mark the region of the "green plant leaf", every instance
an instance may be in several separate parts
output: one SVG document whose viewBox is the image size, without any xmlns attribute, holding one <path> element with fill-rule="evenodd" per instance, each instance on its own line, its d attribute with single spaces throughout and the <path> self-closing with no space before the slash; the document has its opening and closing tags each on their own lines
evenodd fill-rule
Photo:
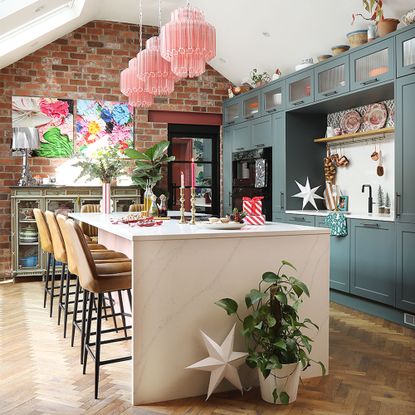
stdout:
<svg viewBox="0 0 415 415">
<path fill-rule="evenodd" d="M 293 284 L 292 287 L 297 296 L 300 297 L 303 293 L 303 289 L 297 284 Z"/>
<path fill-rule="evenodd" d="M 246 364 L 251 368 L 256 368 L 258 365 L 257 355 L 255 354 L 250 354 L 246 359 Z"/>
<path fill-rule="evenodd" d="M 273 369 L 278 369 L 282 368 L 282 365 L 279 360 L 277 356 L 271 356 L 268 360 L 267 364 L 266 365 L 266 369 L 272 370 Z"/>
<path fill-rule="evenodd" d="M 272 393 L 274 404 L 277 402 L 278 398 L 278 393 L 276 389 L 274 389 Z"/>
<path fill-rule="evenodd" d="M 243 328 L 249 332 L 249 333 L 252 332 L 255 328 L 255 320 L 253 316 L 251 315 L 249 315 L 244 319 L 243 324 Z"/>
<path fill-rule="evenodd" d="M 231 315 L 236 314 L 236 313 L 238 309 L 238 304 L 232 299 L 228 298 L 224 298 L 220 300 L 214 303 L 226 311 L 228 315 Z"/>
<path fill-rule="evenodd" d="M 313 322 L 308 318 L 305 318 L 304 321 L 305 324 L 310 324 L 314 326 L 317 330 L 319 330 L 319 326 Z"/>
<path fill-rule="evenodd" d="M 131 148 L 128 148 L 124 150 L 124 154 L 128 157 L 132 159 L 139 160 L 150 160 L 147 155 L 136 150 Z"/>
<path fill-rule="evenodd" d="M 277 321 L 274 316 L 270 315 L 269 313 L 266 318 L 267 322 L 267 323 L 270 328 L 275 326 L 277 322 Z"/>
<path fill-rule="evenodd" d="M 246 307 L 249 308 L 260 301 L 264 298 L 264 293 L 256 289 L 252 289 L 249 294 L 246 295 L 245 299 Z"/>
<path fill-rule="evenodd" d="M 318 361 L 317 364 L 319 364 L 321 368 L 322 372 L 323 377 L 325 374 L 326 376 L 326 369 L 324 364 L 320 361 Z"/>
<path fill-rule="evenodd" d="M 309 298 L 310 296 L 310 294 L 307 286 L 301 281 L 297 279 L 295 283 L 295 285 L 299 287 Z"/>
<path fill-rule="evenodd" d="M 281 304 L 286 305 L 287 303 L 287 298 L 285 294 L 283 292 L 279 291 L 275 294 L 275 297 Z"/>
<path fill-rule="evenodd" d="M 278 275 L 273 272 L 265 272 L 262 276 L 262 280 L 268 283 L 276 283 L 279 279 Z"/>
<path fill-rule="evenodd" d="M 277 341 L 273 343 L 275 347 L 279 348 L 277 349 L 287 350 L 287 346 L 284 340 L 282 339 L 278 339 Z"/>
<path fill-rule="evenodd" d="M 295 270 L 297 269 L 289 262 L 285 260 L 282 260 L 281 262 L 282 264 L 290 267 L 294 269 Z"/>
<path fill-rule="evenodd" d="M 279 395 L 279 399 L 282 404 L 287 405 L 289 404 L 289 395 L 285 392 L 281 392 Z"/>
</svg>

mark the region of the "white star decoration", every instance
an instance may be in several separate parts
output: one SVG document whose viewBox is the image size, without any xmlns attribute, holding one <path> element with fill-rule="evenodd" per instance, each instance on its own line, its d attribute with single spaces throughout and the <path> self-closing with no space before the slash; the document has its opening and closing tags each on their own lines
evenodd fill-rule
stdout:
<svg viewBox="0 0 415 415">
<path fill-rule="evenodd" d="M 242 393 L 243 391 L 237 368 L 243 363 L 243 359 L 249 354 L 246 353 L 233 351 L 235 330 L 235 324 L 223 342 L 220 346 L 202 331 L 201 332 L 203 339 L 210 356 L 190 366 L 186 367 L 186 369 L 193 369 L 205 371 L 210 371 L 211 374 L 206 401 L 224 378 L 225 378 L 231 382 Z"/>
<path fill-rule="evenodd" d="M 300 193 L 298 193 L 292 196 L 293 197 L 303 198 L 303 203 L 302 210 L 308 204 L 306 203 L 311 203 L 317 211 L 318 209 L 316 205 L 315 200 L 316 199 L 322 199 L 324 198 L 316 194 L 317 189 L 321 186 L 318 186 L 311 189 L 309 181 L 309 178 L 307 177 L 306 185 L 304 186 L 299 183 L 295 181 L 300 190 Z"/>
</svg>

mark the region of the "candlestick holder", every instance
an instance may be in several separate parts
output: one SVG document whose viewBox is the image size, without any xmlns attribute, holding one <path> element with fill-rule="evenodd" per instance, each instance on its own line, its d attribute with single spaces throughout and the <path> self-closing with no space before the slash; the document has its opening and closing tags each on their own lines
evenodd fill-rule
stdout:
<svg viewBox="0 0 415 415">
<path fill-rule="evenodd" d="M 185 214 L 185 202 L 184 191 L 185 189 L 181 187 L 180 190 L 180 217 L 179 224 L 184 224 L 186 223 Z"/>
<path fill-rule="evenodd" d="M 195 193 L 195 189 L 193 186 L 191 189 L 191 219 L 189 223 L 191 225 L 195 225 L 196 223 L 195 219 L 196 209 L 195 204 L 196 200 Z"/>
</svg>

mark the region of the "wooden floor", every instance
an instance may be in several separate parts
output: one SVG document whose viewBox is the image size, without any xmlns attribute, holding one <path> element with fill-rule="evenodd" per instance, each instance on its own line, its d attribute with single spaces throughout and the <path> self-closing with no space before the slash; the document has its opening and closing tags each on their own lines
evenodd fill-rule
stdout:
<svg viewBox="0 0 415 415">
<path fill-rule="evenodd" d="M 107 366 L 102 369 L 99 400 L 93 399 L 93 372 L 91 368 L 86 375 L 82 375 L 79 363 L 79 347 L 70 348 L 69 340 L 62 337 L 62 327 L 57 326 L 55 317 L 50 319 L 46 310 L 42 308 L 42 286 L 36 283 L 0 284 L 0 414 L 36 415 L 55 414 L 101 414 L 128 414 L 245 415 L 261 414 L 304 415 L 348 414 L 365 415 L 415 415 L 415 332 L 351 310 L 334 304 L 331 308 L 330 353 L 330 374 L 324 378 L 318 378 L 306 381 L 301 385 L 297 402 L 287 407 L 275 407 L 260 401 L 259 390 L 251 390 L 242 397 L 236 393 L 215 395 L 207 402 L 201 397 L 142 407 L 132 407 L 130 403 L 130 362 Z M 121 354 L 129 351 L 124 345 L 112 346 L 111 352 Z"/>
</svg>

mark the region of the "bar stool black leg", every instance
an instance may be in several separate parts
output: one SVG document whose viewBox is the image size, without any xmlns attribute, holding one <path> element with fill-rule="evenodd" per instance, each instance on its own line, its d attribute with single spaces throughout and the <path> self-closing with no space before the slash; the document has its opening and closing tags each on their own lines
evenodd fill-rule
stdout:
<svg viewBox="0 0 415 415">
<path fill-rule="evenodd" d="M 88 294 L 89 294 L 84 288 L 83 295 L 83 306 L 82 311 L 81 332 L 81 349 L 80 364 L 83 364 L 84 348 L 85 341 L 86 321 L 86 315 L 88 300 Z"/>
<path fill-rule="evenodd" d="M 58 309 L 58 325 L 60 325 L 62 308 L 63 301 L 62 303 L 64 285 L 65 275 L 65 268 L 66 264 L 62 264 L 61 275 L 60 280 L 59 295 L 59 299 L 58 304 L 59 302 Z"/>
<path fill-rule="evenodd" d="M 87 363 L 88 355 L 89 354 L 88 349 L 90 341 L 91 326 L 92 320 L 92 315 L 94 300 L 94 293 L 89 293 L 88 310 L 88 314 L 86 322 L 86 330 L 84 342 L 84 346 L 83 367 L 83 374 L 87 373 L 86 372 Z"/>
<path fill-rule="evenodd" d="M 76 325 L 78 321 L 77 322 L 78 306 L 80 288 L 79 277 L 76 277 L 75 297 L 74 298 L 74 306 L 72 322 L 71 333 L 71 347 L 73 347 L 74 346 L 75 332 Z"/>
<path fill-rule="evenodd" d="M 121 290 L 118 290 L 118 296 L 120 305 L 120 309 L 123 326 L 125 337 L 129 336 L 128 335 L 126 327 L 126 323 L 124 307 L 123 301 L 122 294 Z"/>
<path fill-rule="evenodd" d="M 53 255 L 52 266 L 52 276 L 51 287 L 50 292 L 51 290 L 50 297 L 50 317 L 52 317 L 53 313 L 53 305 L 54 295 L 55 279 L 55 275 L 56 261 L 54 256 Z"/>
<path fill-rule="evenodd" d="M 100 358 L 101 336 L 101 325 L 102 313 L 102 309 L 104 298 L 103 294 L 101 292 L 98 296 L 98 300 L 97 321 L 96 327 L 95 362 L 95 399 L 98 399 L 99 371 L 100 367 Z"/>
<path fill-rule="evenodd" d="M 47 297 L 48 293 L 49 285 L 50 274 L 51 260 L 51 253 L 48 253 L 47 258 L 47 265 L 45 281 L 44 292 L 44 297 L 43 308 L 46 308 Z"/>
<path fill-rule="evenodd" d="M 112 313 L 114 326 L 116 330 L 116 333 L 118 333 L 118 328 L 115 313 L 114 302 L 112 297 L 112 293 L 110 291 L 108 294 L 108 298 L 110 303 L 111 313 Z M 104 300 L 105 302 L 105 297 Z"/>
<path fill-rule="evenodd" d="M 70 280 L 71 274 L 68 269 L 66 275 L 66 283 L 65 300 L 64 319 L 64 338 L 66 338 L 67 328 L 67 320 L 69 309 L 69 302 L 70 284 Z"/>
</svg>

